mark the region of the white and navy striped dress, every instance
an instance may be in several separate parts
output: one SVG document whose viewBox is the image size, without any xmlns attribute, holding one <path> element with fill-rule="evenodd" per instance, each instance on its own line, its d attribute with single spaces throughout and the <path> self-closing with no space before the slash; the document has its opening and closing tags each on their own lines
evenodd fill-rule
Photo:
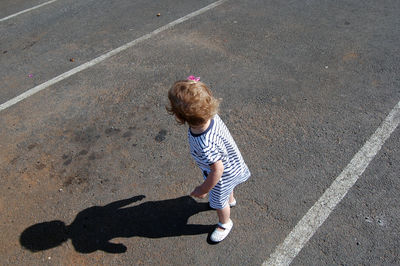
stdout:
<svg viewBox="0 0 400 266">
<path fill-rule="evenodd" d="M 191 154 L 197 164 L 203 172 L 204 179 L 206 179 L 211 170 L 210 166 L 221 159 L 224 167 L 224 170 L 221 178 L 214 188 L 209 192 L 209 198 L 210 206 L 215 209 L 221 209 L 225 207 L 229 200 L 229 196 L 235 187 L 237 185 L 245 181 L 251 176 L 248 168 L 244 161 L 240 152 L 227 127 L 217 114 L 211 121 L 207 130 L 200 134 L 195 134 L 188 130 L 188 135 Z"/>
</svg>

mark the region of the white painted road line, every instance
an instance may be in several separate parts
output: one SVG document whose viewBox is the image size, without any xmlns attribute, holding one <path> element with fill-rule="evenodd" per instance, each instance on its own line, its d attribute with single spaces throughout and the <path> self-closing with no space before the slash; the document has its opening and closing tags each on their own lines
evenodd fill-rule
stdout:
<svg viewBox="0 0 400 266">
<path fill-rule="evenodd" d="M 317 229 L 321 226 L 339 202 L 340 202 L 366 169 L 369 164 L 379 151 L 385 142 L 400 123 L 400 103 L 399 101 L 380 126 L 353 158 L 342 172 L 331 185 L 298 223 L 285 239 L 283 243 L 279 245 L 269 259 L 265 261 L 262 265 L 289 265 L 309 240 L 315 233 Z"/>
<path fill-rule="evenodd" d="M 157 29 L 152 32 L 145 35 L 126 44 L 108 52 L 96 58 L 66 72 L 25 92 L 0 105 L 0 111 L 1 111 L 41 91 L 56 83 L 103 61 L 131 47 L 156 35 L 173 27 L 190 19 L 199 15 L 220 5 L 229 0 L 220 0 L 178 19 L 163 26 Z"/>
<path fill-rule="evenodd" d="M 52 3 L 57 1 L 59 0 L 52 0 L 47 2 L 46 2 L 33 7 L 16 13 L 0 19 L 0 22 L 7 20 L 22 14 L 33 10 L 44 6 Z"/>
</svg>

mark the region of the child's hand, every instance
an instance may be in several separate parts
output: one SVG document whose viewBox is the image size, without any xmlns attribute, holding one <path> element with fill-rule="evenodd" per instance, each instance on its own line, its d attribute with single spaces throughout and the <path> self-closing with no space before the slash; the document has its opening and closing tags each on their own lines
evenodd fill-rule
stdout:
<svg viewBox="0 0 400 266">
<path fill-rule="evenodd" d="M 196 187 L 190 195 L 191 196 L 203 199 L 204 198 L 206 197 L 207 193 L 203 193 L 201 189 L 201 186 L 197 186 L 199 187 Z"/>
</svg>

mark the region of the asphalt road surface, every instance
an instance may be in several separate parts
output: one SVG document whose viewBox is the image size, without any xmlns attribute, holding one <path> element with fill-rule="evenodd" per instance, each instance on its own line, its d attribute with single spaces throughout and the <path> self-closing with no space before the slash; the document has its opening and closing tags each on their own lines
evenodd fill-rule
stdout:
<svg viewBox="0 0 400 266">
<path fill-rule="evenodd" d="M 60 0 L 49 3 L 45 1 L 0 1 L 0 240 L 0 264 L 6 265 L 260 265 L 267 262 L 303 218 L 364 146 L 379 127 L 389 124 L 394 128 L 377 147 L 377 152 L 341 201 L 330 210 L 327 218 L 302 245 L 295 241 L 298 250 L 289 261 L 293 265 L 400 265 L 400 152 L 399 108 L 400 91 L 400 2 L 396 0 L 369 1 L 244 1 L 182 0 L 150 1 Z M 167 91 L 174 81 L 194 74 L 211 86 L 216 96 L 223 99 L 220 114 L 234 137 L 252 173 L 252 177 L 235 190 L 238 205 L 232 210 L 233 230 L 226 240 L 214 246 L 207 240 L 217 221 L 215 211 L 208 209 L 207 200 L 195 200 L 187 196 L 202 180 L 201 173 L 189 156 L 186 126 L 179 126 L 165 110 Z M 46 4 L 17 15 L 12 15 L 44 3 Z M 390 112 L 394 115 L 390 123 L 384 122 Z"/>
</svg>

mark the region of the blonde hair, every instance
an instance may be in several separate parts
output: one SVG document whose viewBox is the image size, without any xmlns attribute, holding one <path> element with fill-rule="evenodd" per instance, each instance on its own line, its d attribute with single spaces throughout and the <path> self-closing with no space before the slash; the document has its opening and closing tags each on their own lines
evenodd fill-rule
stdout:
<svg viewBox="0 0 400 266">
<path fill-rule="evenodd" d="M 204 124 L 216 114 L 218 113 L 220 100 L 213 97 L 211 90 L 202 82 L 190 80 L 182 80 L 174 83 L 174 84 L 167 94 L 171 105 L 166 107 L 167 111 L 172 115 L 174 115 L 179 124 L 185 124 L 186 122 L 191 126 L 198 126 Z"/>
</svg>

